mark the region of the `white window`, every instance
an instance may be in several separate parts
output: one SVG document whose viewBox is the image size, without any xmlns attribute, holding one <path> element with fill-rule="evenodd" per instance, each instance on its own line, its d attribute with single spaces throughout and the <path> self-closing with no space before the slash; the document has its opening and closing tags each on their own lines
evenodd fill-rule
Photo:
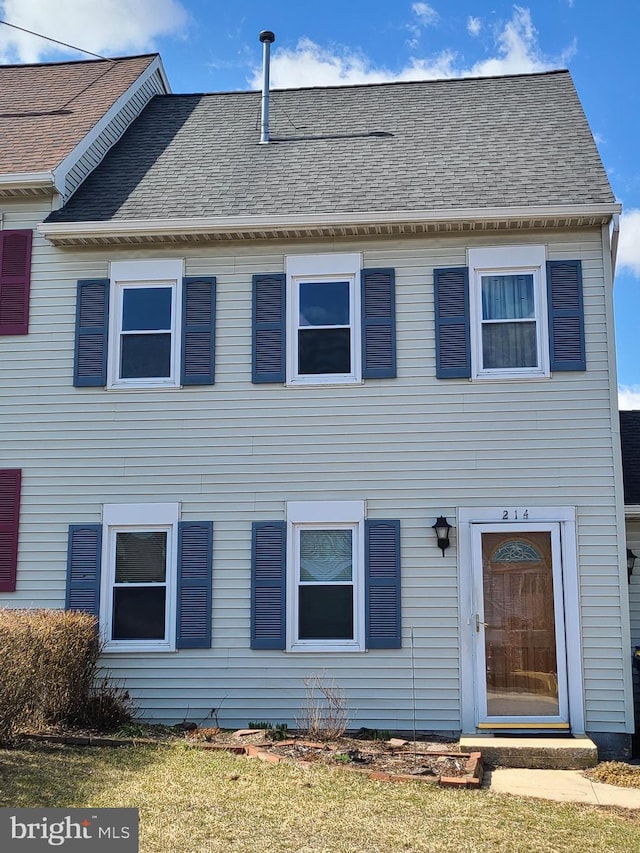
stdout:
<svg viewBox="0 0 640 853">
<path fill-rule="evenodd" d="M 175 606 L 177 529 L 179 514 L 179 504 L 152 504 L 105 505 L 103 509 L 103 539 L 101 603 L 100 623 L 103 629 L 106 651 L 146 651 L 173 650 L 175 646 Z"/>
<path fill-rule="evenodd" d="M 546 256 L 544 246 L 493 248 L 469 249 L 472 362 L 473 377 L 483 379 L 540 377 L 549 375 L 549 362 L 546 299 Z"/>
<path fill-rule="evenodd" d="M 112 262 L 111 267 L 109 348 L 108 359 L 108 388 L 128 388 L 178 387 L 180 378 L 179 363 L 181 319 L 181 285 L 184 263 L 180 260 Z"/>
<path fill-rule="evenodd" d="M 346 502 L 296 502 L 287 504 L 288 538 L 287 649 L 291 651 L 364 651 L 364 501 L 350 501 Z"/>
<path fill-rule="evenodd" d="M 360 382 L 362 377 L 361 358 L 360 300 L 360 281 L 361 255 L 356 253 L 288 256 L 286 260 L 288 317 L 287 322 L 287 382 L 291 384 L 315 384 Z"/>
</svg>

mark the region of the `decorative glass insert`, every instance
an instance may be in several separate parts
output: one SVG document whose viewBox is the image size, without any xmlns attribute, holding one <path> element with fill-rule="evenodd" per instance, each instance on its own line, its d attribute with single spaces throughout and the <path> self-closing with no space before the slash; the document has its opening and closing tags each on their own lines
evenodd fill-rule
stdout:
<svg viewBox="0 0 640 853">
<path fill-rule="evenodd" d="M 352 640 L 354 636 L 353 538 L 353 530 L 331 530 L 301 529 L 299 533 L 298 640 Z"/>
<path fill-rule="evenodd" d="M 300 535 L 300 581 L 352 581 L 352 531 L 329 531 L 301 530 Z"/>
<path fill-rule="evenodd" d="M 148 378 L 166 378 L 171 376 L 172 312 L 173 293 L 171 287 L 127 287 L 122 290 L 122 306 L 120 352 L 120 379 Z"/>
<path fill-rule="evenodd" d="M 116 533 L 115 582 L 113 586 L 112 640 L 140 639 L 165 640 L 166 630 L 167 531 L 134 531 Z"/>
<path fill-rule="evenodd" d="M 484 369 L 534 368 L 538 366 L 537 335 L 535 307 L 535 298 L 534 275 L 528 274 L 482 275 L 481 280 L 482 324 L 482 357 Z"/>
<path fill-rule="evenodd" d="M 492 556 L 492 561 L 501 563 L 508 562 L 539 562 L 543 559 L 540 554 L 531 544 L 524 541 L 516 540 L 513 540 L 502 543 Z"/>
<path fill-rule="evenodd" d="M 493 717 L 550 717 L 559 715 L 558 661 L 555 622 L 551 535 L 548 531 L 525 533 L 519 530 L 517 534 L 482 533 L 483 604 L 487 714 Z"/>
<path fill-rule="evenodd" d="M 351 349 L 352 332 L 351 328 L 350 281 L 303 281 L 298 283 L 298 298 L 299 306 L 297 322 L 298 350 L 298 373 L 302 375 L 349 374 L 352 368 Z"/>
</svg>

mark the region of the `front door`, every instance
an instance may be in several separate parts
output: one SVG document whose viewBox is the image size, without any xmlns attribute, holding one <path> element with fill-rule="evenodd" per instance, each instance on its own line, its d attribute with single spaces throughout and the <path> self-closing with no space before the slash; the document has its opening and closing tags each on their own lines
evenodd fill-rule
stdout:
<svg viewBox="0 0 640 853">
<path fill-rule="evenodd" d="M 560 525 L 552 523 L 514 524 L 472 524 L 472 557 L 474 577 L 474 619 L 477 727 L 483 729 L 565 729 L 569 727 L 560 535 Z"/>
</svg>

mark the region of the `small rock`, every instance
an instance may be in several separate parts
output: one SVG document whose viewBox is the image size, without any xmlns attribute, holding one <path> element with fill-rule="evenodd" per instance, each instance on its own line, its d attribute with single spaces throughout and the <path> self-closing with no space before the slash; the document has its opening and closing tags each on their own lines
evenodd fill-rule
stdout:
<svg viewBox="0 0 640 853">
<path fill-rule="evenodd" d="M 259 734 L 264 730 L 258 729 L 240 729 L 233 732 L 232 736 L 239 739 L 254 735 Z"/>
<path fill-rule="evenodd" d="M 402 739 L 396 738 L 391 738 L 386 742 L 389 747 L 395 748 L 405 747 L 408 743 L 408 741 Z"/>
</svg>

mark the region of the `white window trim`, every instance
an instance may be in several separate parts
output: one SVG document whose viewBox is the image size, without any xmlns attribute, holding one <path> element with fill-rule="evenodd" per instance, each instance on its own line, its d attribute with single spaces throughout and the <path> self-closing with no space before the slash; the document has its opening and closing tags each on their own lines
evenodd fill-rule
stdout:
<svg viewBox="0 0 640 853">
<path fill-rule="evenodd" d="M 358 253 L 334 253 L 330 254 L 298 255 L 286 256 L 285 262 L 287 294 L 286 349 L 287 385 L 320 385 L 353 384 L 362 382 L 362 349 L 360 272 L 362 265 L 362 255 Z M 315 281 L 346 280 L 350 283 L 351 348 L 351 373 L 344 374 L 299 375 L 297 371 L 298 357 L 298 342 L 299 290 L 297 285 L 300 280 L 310 278 Z"/>
<path fill-rule="evenodd" d="M 146 504 L 115 504 L 103 506 L 103 530 L 100 605 L 100 622 L 105 652 L 142 652 L 175 651 L 178 523 L 180 515 L 180 503 L 150 503 Z M 112 591 L 115 578 L 115 538 L 117 533 L 122 532 L 151 531 L 167 531 L 166 601 L 165 606 L 165 640 L 110 640 L 112 624 Z"/>
<path fill-rule="evenodd" d="M 185 262 L 181 259 L 168 259 L 166 260 L 135 260 L 110 262 L 109 324 L 107 371 L 107 389 L 133 389 L 180 388 L 180 369 L 182 310 L 182 295 L 181 288 Z M 171 357 L 170 377 L 125 379 L 119 378 L 120 356 L 120 343 L 123 290 L 128 287 L 151 288 L 150 287 L 171 287 L 172 293 Z"/>
<path fill-rule="evenodd" d="M 468 248 L 471 347 L 472 359 L 472 379 L 486 381 L 512 379 L 516 380 L 546 378 L 550 376 L 546 270 L 546 250 L 544 246 L 511 246 L 503 247 Z M 538 368 L 482 369 L 482 320 L 481 275 L 529 274 L 533 274 L 534 284 L 535 316 L 538 359 Z"/>
<path fill-rule="evenodd" d="M 354 652 L 365 651 L 365 616 L 364 523 L 366 506 L 364 501 L 329 501 L 325 502 L 291 502 L 287 504 L 287 582 L 286 649 L 290 652 Z M 298 612 L 298 585 L 299 563 L 297 556 L 298 530 L 314 528 L 325 529 L 329 527 L 353 530 L 354 639 L 350 641 L 340 640 L 297 640 Z"/>
</svg>

